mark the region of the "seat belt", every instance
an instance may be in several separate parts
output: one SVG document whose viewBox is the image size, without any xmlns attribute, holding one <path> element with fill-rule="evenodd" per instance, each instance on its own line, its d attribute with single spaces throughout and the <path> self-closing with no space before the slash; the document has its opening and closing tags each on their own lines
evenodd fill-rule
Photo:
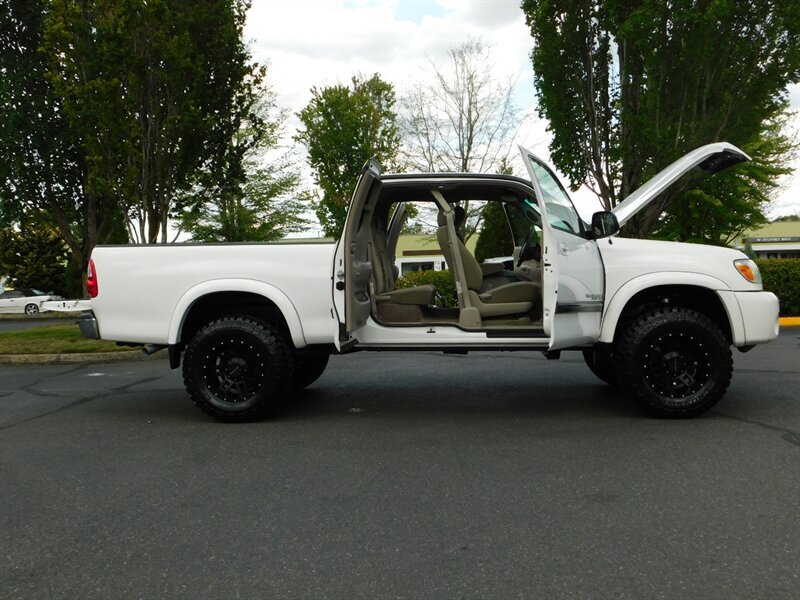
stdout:
<svg viewBox="0 0 800 600">
<path fill-rule="evenodd" d="M 458 239 L 455 227 L 454 218 L 454 211 L 452 207 L 438 190 L 431 190 L 431 193 L 445 216 L 446 224 L 448 235 L 448 243 L 454 264 L 455 274 L 455 284 L 459 308 L 463 310 L 471 307 L 469 296 L 466 292 L 466 278 L 460 249 L 456 244 L 454 248 L 453 240 Z"/>
</svg>

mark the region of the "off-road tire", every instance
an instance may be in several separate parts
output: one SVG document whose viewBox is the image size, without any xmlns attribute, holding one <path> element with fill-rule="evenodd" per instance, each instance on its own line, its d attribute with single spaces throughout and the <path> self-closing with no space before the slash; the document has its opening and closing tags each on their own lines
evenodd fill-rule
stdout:
<svg viewBox="0 0 800 600">
<path fill-rule="evenodd" d="M 618 381 L 650 414 L 662 418 L 688 418 L 701 414 L 713 406 L 721 399 L 728 387 L 732 376 L 732 361 L 730 341 L 717 324 L 708 317 L 691 309 L 679 307 L 663 307 L 645 312 L 624 328 L 615 348 Z"/>
<path fill-rule="evenodd" d="M 293 390 L 300 390 L 314 383 L 324 372 L 329 360 L 329 354 L 325 353 L 309 353 L 305 354 L 299 354 L 296 356 L 294 373 L 290 388 Z"/>
<path fill-rule="evenodd" d="M 30 315 L 35 315 L 39 313 L 40 312 L 39 307 L 35 304 L 27 304 L 24 309 L 25 314 Z"/>
<path fill-rule="evenodd" d="M 606 344 L 583 350 L 582 354 L 587 365 L 593 374 L 606 383 L 612 385 L 617 385 L 618 381 L 616 371 L 614 364 L 614 352 L 612 346 Z"/>
<path fill-rule="evenodd" d="M 187 345 L 183 365 L 183 375 L 186 388 L 194 404 L 207 414 L 221 421 L 250 421 L 267 416 L 278 408 L 292 381 L 294 365 L 293 348 L 276 329 L 269 325 L 248 317 L 230 316 L 211 322 L 199 330 Z"/>
</svg>

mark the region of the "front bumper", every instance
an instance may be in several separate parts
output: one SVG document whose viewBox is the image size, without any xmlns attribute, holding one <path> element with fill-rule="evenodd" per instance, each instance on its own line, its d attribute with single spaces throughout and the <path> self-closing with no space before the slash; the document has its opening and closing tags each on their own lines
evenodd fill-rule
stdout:
<svg viewBox="0 0 800 600">
<path fill-rule="evenodd" d="M 771 341 L 777 337 L 779 332 L 779 300 L 772 292 L 718 292 L 728 313 L 734 346 L 750 346 Z"/>
<path fill-rule="evenodd" d="M 97 320 L 92 311 L 88 311 L 80 314 L 77 320 L 81 334 L 86 338 L 91 339 L 100 339 L 100 335 Z"/>
</svg>

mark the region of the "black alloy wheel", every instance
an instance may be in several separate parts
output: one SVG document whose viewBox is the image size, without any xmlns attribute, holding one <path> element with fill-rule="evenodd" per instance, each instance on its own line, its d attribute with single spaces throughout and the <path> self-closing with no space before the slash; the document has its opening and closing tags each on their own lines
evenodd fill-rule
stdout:
<svg viewBox="0 0 800 600">
<path fill-rule="evenodd" d="M 229 421 L 250 420 L 264 416 L 277 407 L 287 390 L 293 374 L 294 363 L 291 345 L 270 325 L 245 317 L 227 317 L 210 323 L 197 332 L 188 345 L 184 359 L 184 379 L 186 387 L 194 403 L 206 413 L 220 420 Z"/>
<path fill-rule="evenodd" d="M 615 348 L 617 377 L 621 384 L 654 416 L 669 418 L 685 418 L 695 416 L 709 409 L 721 399 L 728 387 L 732 376 L 732 359 L 729 340 L 718 325 L 707 316 L 696 311 L 680 307 L 664 307 L 644 313 L 624 329 Z"/>
</svg>

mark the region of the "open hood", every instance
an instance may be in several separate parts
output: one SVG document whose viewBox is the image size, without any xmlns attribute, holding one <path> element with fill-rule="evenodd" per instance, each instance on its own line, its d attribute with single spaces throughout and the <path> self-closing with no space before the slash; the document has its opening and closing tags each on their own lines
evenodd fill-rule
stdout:
<svg viewBox="0 0 800 600">
<path fill-rule="evenodd" d="M 648 205 L 666 189 L 694 167 L 698 167 L 711 174 L 716 173 L 730 166 L 751 160 L 749 156 L 732 144 L 725 142 L 717 142 L 700 147 L 688 153 L 665 168 L 631 194 L 612 210 L 621 226 L 642 209 Z"/>
</svg>

